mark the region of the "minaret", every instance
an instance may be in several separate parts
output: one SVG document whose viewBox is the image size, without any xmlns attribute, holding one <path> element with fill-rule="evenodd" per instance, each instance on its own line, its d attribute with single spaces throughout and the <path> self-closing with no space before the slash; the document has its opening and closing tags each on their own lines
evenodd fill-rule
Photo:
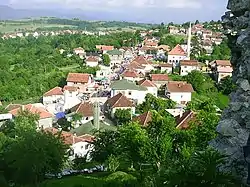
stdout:
<svg viewBox="0 0 250 187">
<path fill-rule="evenodd" d="M 187 60 L 190 60 L 191 48 L 191 41 L 192 37 L 191 26 L 191 21 L 190 24 L 188 31 L 188 35 L 187 50 Z"/>
<path fill-rule="evenodd" d="M 94 112 L 94 126 L 98 131 L 100 128 L 100 106 L 99 102 L 95 102 L 93 106 Z"/>
</svg>

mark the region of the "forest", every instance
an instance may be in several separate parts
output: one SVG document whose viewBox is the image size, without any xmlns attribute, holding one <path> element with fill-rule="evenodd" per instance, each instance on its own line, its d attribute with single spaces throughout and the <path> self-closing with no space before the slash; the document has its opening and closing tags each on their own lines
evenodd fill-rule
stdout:
<svg viewBox="0 0 250 187">
<path fill-rule="evenodd" d="M 4 102 L 12 102 L 18 100 L 24 100 L 32 98 L 39 98 L 43 93 L 56 86 L 61 86 L 65 84 L 65 79 L 69 71 L 70 72 L 79 72 L 95 74 L 96 68 L 90 68 L 83 66 L 83 61 L 78 56 L 74 55 L 71 57 L 67 57 L 67 54 L 72 53 L 73 49 L 78 47 L 82 47 L 87 51 L 96 51 L 95 45 L 113 45 L 116 47 L 136 45 L 134 44 L 140 41 L 139 33 L 122 32 L 104 36 L 71 35 L 55 36 L 42 36 L 37 39 L 31 36 L 29 37 L 4 40 L 0 39 L 0 100 Z M 62 56 L 59 52 L 59 49 L 65 49 L 66 51 Z"/>
</svg>

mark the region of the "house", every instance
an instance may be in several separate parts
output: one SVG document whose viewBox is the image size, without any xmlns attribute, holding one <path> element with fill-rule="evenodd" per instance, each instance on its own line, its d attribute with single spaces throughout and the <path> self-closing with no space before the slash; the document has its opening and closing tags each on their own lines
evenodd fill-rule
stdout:
<svg viewBox="0 0 250 187">
<path fill-rule="evenodd" d="M 181 60 L 180 63 L 180 74 L 181 76 L 185 76 L 186 75 L 192 71 L 196 70 L 200 70 L 199 64 L 197 60 Z"/>
<path fill-rule="evenodd" d="M 137 85 L 138 84 L 140 86 L 146 87 L 148 90 L 148 92 L 156 97 L 157 97 L 158 91 L 158 89 L 156 85 L 151 81 L 146 79 L 145 79 L 138 81 Z"/>
<path fill-rule="evenodd" d="M 165 95 L 170 99 L 174 101 L 179 104 L 185 105 L 189 102 L 191 101 L 191 97 L 193 92 L 194 92 L 192 85 L 187 83 L 188 82 L 178 81 L 172 81 L 168 83 L 165 90 Z"/>
<path fill-rule="evenodd" d="M 47 128 L 43 131 L 48 132 L 61 137 L 63 142 L 67 145 L 70 146 L 70 155 L 69 159 L 72 160 L 73 160 L 76 158 L 87 157 L 87 160 L 90 160 L 90 153 L 93 148 L 94 148 L 93 145 L 94 137 L 90 135 L 86 134 L 81 136 L 76 136 L 76 135 L 69 132 L 63 131 L 59 131 L 58 129 L 54 128 Z"/>
<path fill-rule="evenodd" d="M 181 129 L 185 129 L 189 128 L 190 123 L 195 120 L 195 113 L 192 111 L 189 110 L 175 117 L 177 126 L 176 127 L 176 128 Z"/>
<path fill-rule="evenodd" d="M 169 63 L 163 63 L 159 64 L 157 68 L 160 69 L 161 73 L 165 73 L 170 74 L 173 72 L 173 65 Z"/>
<path fill-rule="evenodd" d="M 114 50 L 114 46 L 98 45 L 96 45 L 96 49 L 97 49 L 101 50 L 103 54 L 105 54 L 109 51 Z"/>
<path fill-rule="evenodd" d="M 39 129 L 47 128 L 52 127 L 53 119 L 53 115 L 47 111 L 43 105 L 41 104 L 40 103 L 37 107 L 35 104 L 30 104 L 26 105 L 16 106 L 16 107 L 11 109 L 9 112 L 14 117 L 18 116 L 21 111 L 27 111 L 33 114 L 35 114 L 39 116 L 38 124 L 37 124 Z"/>
<path fill-rule="evenodd" d="M 124 59 L 128 59 L 129 60 L 134 58 L 134 54 L 132 49 L 130 48 L 121 48 L 120 50 L 123 54 Z"/>
<path fill-rule="evenodd" d="M 187 58 L 187 54 L 183 48 L 178 44 L 168 53 L 168 63 L 173 64 L 174 67 L 179 66 L 180 61 L 183 60 L 188 60 Z"/>
<path fill-rule="evenodd" d="M 158 46 L 158 42 L 152 41 L 144 40 L 144 46 L 155 48 L 159 47 Z"/>
<path fill-rule="evenodd" d="M 86 51 L 82 48 L 81 47 L 73 49 L 73 52 L 77 55 L 86 53 L 84 52 Z"/>
<path fill-rule="evenodd" d="M 83 85 L 90 84 L 92 80 L 91 77 L 91 75 L 90 74 L 76 73 L 69 73 L 67 77 L 66 83 L 67 81 L 67 86 L 74 86 L 78 87 Z"/>
<path fill-rule="evenodd" d="M 91 56 L 87 58 L 86 61 L 85 60 L 87 66 L 94 67 L 98 66 L 98 62 L 99 62 L 98 58 L 94 57 L 95 56 Z"/>
<path fill-rule="evenodd" d="M 151 76 L 151 80 L 159 89 L 161 86 L 165 86 L 170 80 L 167 74 L 152 74 Z"/>
<path fill-rule="evenodd" d="M 52 89 L 47 92 L 43 95 L 43 104 L 46 105 L 54 103 L 56 103 L 60 100 L 63 100 L 64 96 L 63 97 L 63 92 L 61 87 L 56 87 Z"/>
<path fill-rule="evenodd" d="M 143 127 L 147 127 L 150 123 L 151 121 L 152 123 L 152 114 L 149 110 L 148 112 L 146 112 L 136 117 L 134 117 L 132 121 L 137 122 Z"/>
<path fill-rule="evenodd" d="M 113 82 L 110 87 L 111 87 L 111 97 L 112 97 L 120 93 L 121 93 L 128 98 L 134 101 L 134 103 L 140 104 L 144 101 L 146 96 L 149 92 L 147 88 L 143 86 L 137 85 L 134 82 L 123 79 L 122 80 L 116 81 Z"/>
<path fill-rule="evenodd" d="M 109 54 L 110 61 L 110 65 L 113 66 L 117 65 L 121 65 L 121 64 L 123 60 L 123 56 L 122 52 L 117 49 L 112 50 L 108 51 L 107 52 L 108 56 Z"/>
<path fill-rule="evenodd" d="M 93 103 L 84 101 L 69 109 L 68 114 L 69 112 L 69 114 L 67 118 L 70 121 L 74 120 L 72 118 L 72 116 L 75 114 L 77 114 L 81 116 L 81 119 L 75 124 L 75 128 L 79 127 L 79 125 L 84 124 L 88 122 L 93 120 L 94 118 L 94 107 Z M 101 113 L 100 118 L 101 121 L 102 119 L 103 121 L 104 117 Z"/>
<path fill-rule="evenodd" d="M 112 70 L 110 66 L 99 65 L 100 69 L 101 70 L 96 71 L 96 77 L 99 78 L 105 78 L 110 77 L 111 73 L 112 75 Z"/>
<path fill-rule="evenodd" d="M 124 110 L 129 109 L 131 109 L 131 116 L 135 114 L 135 107 L 134 103 L 123 94 L 121 93 L 117 93 L 119 94 L 115 95 L 106 101 L 104 105 L 105 111 L 105 113 L 108 113 L 113 119 L 115 114 L 116 110 L 120 109 Z"/>
<path fill-rule="evenodd" d="M 170 47 L 167 45 L 162 45 L 158 46 L 157 56 L 158 55 L 159 56 L 165 56 L 166 53 L 170 51 Z"/>
<path fill-rule="evenodd" d="M 141 74 L 139 74 L 135 71 L 133 70 L 125 70 L 121 75 L 122 78 L 133 82 L 138 81 L 142 79 L 143 79 Z"/>
<path fill-rule="evenodd" d="M 153 70 L 154 70 L 154 66 L 153 66 L 152 62 L 148 61 L 147 59 L 142 56 L 137 56 L 131 63 L 131 64 L 135 62 L 140 65 L 143 69 L 143 74 L 147 73 Z"/>
<path fill-rule="evenodd" d="M 170 34 L 178 34 L 180 29 L 177 27 L 173 26 L 169 26 L 168 29 Z"/>
<path fill-rule="evenodd" d="M 211 68 L 213 72 L 215 80 L 218 82 L 222 81 L 220 80 L 228 76 L 232 76 L 233 69 L 229 60 L 215 60 L 210 63 Z"/>
</svg>

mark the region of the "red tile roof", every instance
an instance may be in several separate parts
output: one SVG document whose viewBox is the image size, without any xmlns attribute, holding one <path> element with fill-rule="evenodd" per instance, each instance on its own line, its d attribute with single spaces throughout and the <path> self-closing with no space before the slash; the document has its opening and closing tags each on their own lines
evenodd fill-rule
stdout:
<svg viewBox="0 0 250 187">
<path fill-rule="evenodd" d="M 177 126 L 176 127 L 176 128 L 181 129 L 185 129 L 189 128 L 190 122 L 194 120 L 195 120 L 195 114 L 191 111 L 186 111 L 186 112 L 182 114 L 182 116 L 180 116 L 180 115 L 175 117 Z"/>
<path fill-rule="evenodd" d="M 218 65 L 216 66 L 231 66 L 231 62 L 228 60 L 217 60 L 214 62 Z"/>
<path fill-rule="evenodd" d="M 93 104 L 89 102 L 83 102 L 75 106 L 70 109 L 70 112 L 74 112 L 80 114 L 84 117 L 90 117 L 94 116 Z"/>
<path fill-rule="evenodd" d="M 145 80 L 138 81 L 138 85 L 146 87 L 157 87 L 152 81 L 144 79 Z"/>
<path fill-rule="evenodd" d="M 71 86 L 69 86 L 65 85 L 63 89 L 63 91 L 67 91 L 66 90 L 70 92 L 77 92 L 75 91 L 79 90 L 79 87 Z"/>
<path fill-rule="evenodd" d="M 77 73 L 69 73 L 67 78 L 67 82 L 71 82 L 84 83 L 88 83 L 90 75 L 89 74 Z"/>
<path fill-rule="evenodd" d="M 5 109 L 9 111 L 19 108 L 23 105 L 19 104 L 9 104 Z"/>
<path fill-rule="evenodd" d="M 134 120 L 131 121 L 135 121 L 140 122 L 138 123 L 144 127 L 148 126 L 149 124 L 152 120 L 152 113 L 148 111 L 149 112 L 146 112 L 132 119 Z"/>
<path fill-rule="evenodd" d="M 106 101 L 105 105 L 109 105 L 111 108 L 120 107 L 135 107 L 135 106 L 132 102 L 131 100 L 130 100 L 125 96 L 121 93 L 118 94 L 111 98 Z"/>
<path fill-rule="evenodd" d="M 98 45 L 96 45 L 96 48 L 104 51 L 114 50 L 114 46 Z"/>
<path fill-rule="evenodd" d="M 186 54 L 186 53 L 182 47 L 178 44 L 167 54 L 170 55 L 176 55 L 185 56 Z"/>
<path fill-rule="evenodd" d="M 32 104 L 27 104 L 29 105 L 25 105 L 24 104 L 23 109 L 28 111 L 32 113 L 33 114 L 38 114 L 40 118 L 40 119 L 44 119 L 53 117 L 53 115 L 46 110 L 46 109 L 38 107 L 33 106 Z M 22 110 L 22 106 L 19 107 L 10 111 L 9 112 L 14 116 L 18 116 L 19 112 Z"/>
<path fill-rule="evenodd" d="M 82 136 L 76 136 L 71 133 L 64 131 L 59 131 L 58 129 L 54 128 L 48 128 L 44 129 L 45 132 L 49 132 L 53 134 L 53 135 L 57 135 L 61 137 L 63 141 L 66 145 L 71 145 L 81 142 L 85 142 L 92 143 L 94 141 L 94 137 L 90 135 L 87 134 Z"/>
<path fill-rule="evenodd" d="M 121 75 L 124 77 L 131 77 L 134 78 L 139 77 L 141 76 L 134 71 L 132 70 L 127 70 Z"/>
<path fill-rule="evenodd" d="M 169 81 L 170 80 L 167 74 L 152 74 L 151 76 L 151 80 L 154 81 Z"/>
<path fill-rule="evenodd" d="M 197 60 L 181 60 L 180 63 L 181 66 L 198 66 L 199 65 Z"/>
<path fill-rule="evenodd" d="M 86 61 L 87 62 L 98 62 L 98 59 L 96 57 L 92 56 L 91 56 L 87 58 Z"/>
<path fill-rule="evenodd" d="M 188 82 L 178 81 L 172 81 L 167 84 L 167 88 L 168 92 L 194 92 L 192 85 L 187 83 Z"/>
<path fill-rule="evenodd" d="M 173 64 L 167 63 L 163 63 L 158 65 L 160 67 L 167 67 L 172 68 L 173 66 Z"/>
<path fill-rule="evenodd" d="M 143 65 L 152 64 L 152 63 L 148 61 L 142 56 L 138 56 L 131 62 L 134 63 L 132 62 L 137 62 L 138 64 Z"/>
<path fill-rule="evenodd" d="M 62 88 L 60 87 L 56 87 L 52 89 L 45 93 L 43 96 L 47 97 L 50 96 L 59 95 L 63 95 Z"/>
</svg>

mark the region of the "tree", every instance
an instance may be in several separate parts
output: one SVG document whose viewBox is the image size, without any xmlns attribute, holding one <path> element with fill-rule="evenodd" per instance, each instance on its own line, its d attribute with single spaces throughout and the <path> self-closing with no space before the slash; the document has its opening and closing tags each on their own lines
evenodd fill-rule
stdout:
<svg viewBox="0 0 250 187">
<path fill-rule="evenodd" d="M 120 165 L 120 162 L 118 158 L 113 155 L 110 155 L 107 161 L 108 170 L 113 173 L 116 172 L 116 171 Z"/>
<path fill-rule="evenodd" d="M 233 77 L 228 76 L 226 77 L 220 81 L 220 83 L 218 85 L 218 91 L 222 92 L 224 95 L 228 95 L 234 91 L 236 87 L 237 86 L 233 83 L 232 78 Z"/>
<path fill-rule="evenodd" d="M 199 20 L 196 20 L 195 23 L 195 25 L 199 24 Z"/>
<path fill-rule="evenodd" d="M 110 66 L 110 60 L 109 55 L 105 54 L 103 54 L 103 64 L 106 66 Z"/>
<path fill-rule="evenodd" d="M 57 123 L 60 128 L 62 128 L 63 131 L 68 131 L 72 129 L 73 128 L 71 124 L 71 122 L 70 122 L 64 117 L 65 118 L 58 119 Z"/>
<path fill-rule="evenodd" d="M 126 123 L 130 121 L 131 119 L 132 113 L 131 109 L 124 109 L 126 110 L 122 109 L 117 109 L 115 112 L 114 116 L 117 123 L 117 125 L 121 125 Z"/>
</svg>

